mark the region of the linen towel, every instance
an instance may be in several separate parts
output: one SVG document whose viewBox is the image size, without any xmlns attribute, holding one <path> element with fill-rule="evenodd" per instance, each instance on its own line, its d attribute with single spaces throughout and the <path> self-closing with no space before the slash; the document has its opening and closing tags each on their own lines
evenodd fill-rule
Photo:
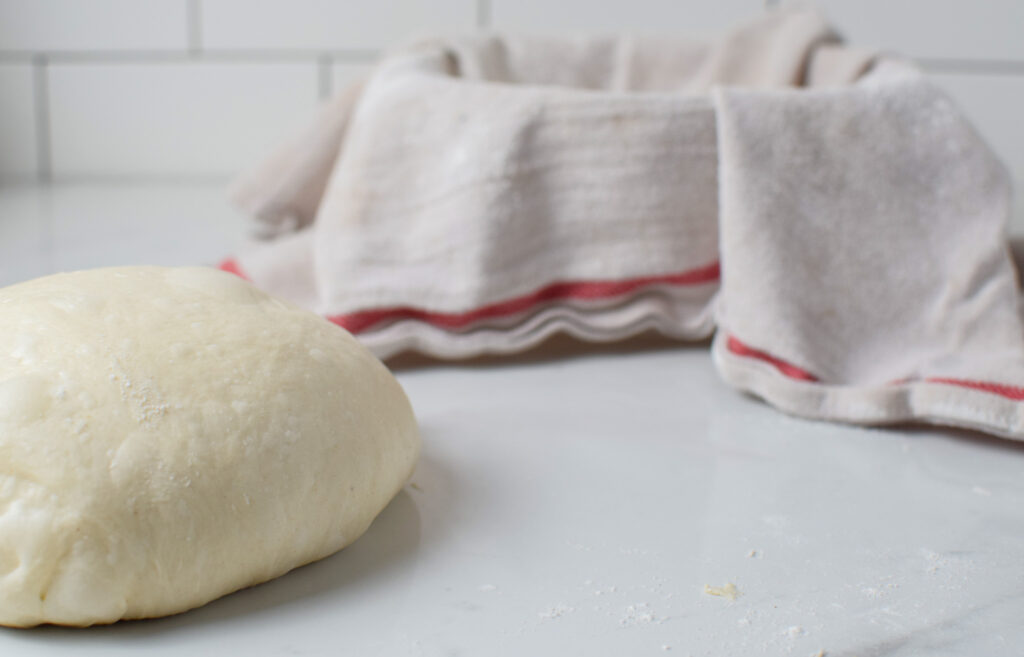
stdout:
<svg viewBox="0 0 1024 657">
<path fill-rule="evenodd" d="M 253 219 L 253 233 L 273 238 L 246 250 L 228 267 L 244 273 L 261 287 L 334 319 L 384 358 L 407 348 L 449 358 L 523 350 L 560 331 L 593 341 L 618 340 L 651 328 L 680 339 L 706 339 L 713 331 L 711 302 L 718 288 L 718 207 L 715 111 L 709 90 L 719 83 L 765 88 L 807 83 L 811 68 L 819 79 L 848 65 L 849 57 L 827 56 L 836 37 L 817 14 L 792 11 L 770 13 L 714 42 L 620 36 L 566 39 L 481 36 L 431 41 L 391 54 L 376 68 L 368 80 L 332 104 L 303 136 L 236 184 L 234 197 Z M 862 67 L 867 57 L 855 55 L 855 64 Z"/>
<path fill-rule="evenodd" d="M 886 61 L 853 87 L 812 95 L 779 90 L 769 94 L 722 88 L 717 93 L 721 199 L 722 288 L 716 315 L 719 330 L 712 350 L 722 376 L 729 382 L 797 415 L 863 423 L 881 423 L 918 419 L 1024 437 L 1024 339 L 1019 309 L 1019 288 L 1004 232 L 1009 210 L 1009 176 L 950 100 L 911 67 Z"/>
<path fill-rule="evenodd" d="M 861 423 L 885 423 L 916 419 L 1024 438 L 1024 344 L 1018 286 L 1004 236 L 1010 189 L 1005 171 L 951 102 L 910 64 L 844 46 L 818 14 L 804 10 L 778 10 L 709 43 L 651 37 L 551 38 L 466 37 L 422 43 L 385 57 L 365 82 L 335 102 L 306 134 L 236 185 L 236 196 L 265 240 L 223 265 L 266 289 L 321 313 L 351 331 L 382 357 L 412 349 L 445 358 L 524 350 L 557 331 L 596 341 L 618 340 L 649 328 L 680 339 L 705 339 L 718 327 L 712 353 L 724 380 L 797 415 Z"/>
</svg>

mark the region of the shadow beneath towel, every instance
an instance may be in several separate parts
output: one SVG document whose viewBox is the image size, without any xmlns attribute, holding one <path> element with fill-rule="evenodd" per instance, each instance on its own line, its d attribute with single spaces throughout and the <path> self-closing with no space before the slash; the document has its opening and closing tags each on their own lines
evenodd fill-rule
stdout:
<svg viewBox="0 0 1024 657">
<path fill-rule="evenodd" d="M 1020 274 L 1024 269 L 1024 236 L 1010 236 L 1008 239 L 1009 248 L 1011 257 L 1018 273 L 1018 282 L 1021 278 Z"/>
<path fill-rule="evenodd" d="M 908 422 L 883 426 L 877 428 L 897 431 L 905 435 L 916 436 L 939 435 L 951 438 L 958 441 L 966 441 L 985 449 L 992 450 L 1015 452 L 1024 454 L 1024 442 L 1014 439 L 999 437 L 977 430 L 962 428 L 940 426 L 921 422 Z"/>
<path fill-rule="evenodd" d="M 425 504 L 425 490 L 435 489 L 457 499 L 450 489 L 453 485 L 449 472 L 435 459 L 425 455 L 418 464 L 413 481 L 430 482 L 430 486 L 406 486 L 377 517 L 365 534 L 350 546 L 324 559 L 298 568 L 274 580 L 241 590 L 184 613 L 164 618 L 122 621 L 111 625 L 77 628 L 46 625 L 28 629 L 0 628 L 5 638 L 36 645 L 47 644 L 57 647 L 107 649 L 131 648 L 149 644 L 157 635 L 179 632 L 191 632 L 242 622 L 247 624 L 280 610 L 301 613 L 301 609 L 323 602 L 330 604 L 357 604 L 360 597 L 367 595 L 367 589 L 379 588 L 382 582 L 402 576 L 402 570 L 410 567 L 421 544 L 421 505 Z M 443 529 L 447 524 L 442 516 L 436 524 Z M 438 535 L 438 527 L 434 527 L 431 534 Z M 330 597 L 330 602 L 316 599 Z"/>
<path fill-rule="evenodd" d="M 994 435 L 973 429 L 947 426 L 920 421 L 905 421 L 881 424 L 861 424 L 852 422 L 836 421 L 785 414 L 786 416 L 801 422 L 818 423 L 825 425 L 832 425 L 914 437 L 942 436 L 958 442 L 969 442 L 983 449 L 996 451 L 1024 453 L 1024 441 Z M 761 397 L 749 391 L 735 390 L 736 394 L 753 402 L 781 413 Z"/>
<path fill-rule="evenodd" d="M 527 351 L 515 354 L 482 356 L 457 360 L 444 360 L 414 352 L 403 352 L 384 361 L 393 371 L 405 371 L 424 368 L 454 366 L 460 367 L 481 368 L 538 363 L 598 356 L 683 349 L 694 349 L 709 350 L 711 338 L 697 341 L 687 341 L 666 337 L 652 330 L 621 341 L 605 343 L 587 342 L 566 334 L 556 334 Z"/>
</svg>

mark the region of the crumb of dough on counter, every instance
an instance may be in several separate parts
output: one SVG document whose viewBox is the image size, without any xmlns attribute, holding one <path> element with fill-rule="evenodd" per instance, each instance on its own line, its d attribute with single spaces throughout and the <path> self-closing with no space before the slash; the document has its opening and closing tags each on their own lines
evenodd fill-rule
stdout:
<svg viewBox="0 0 1024 657">
<path fill-rule="evenodd" d="M 707 584 L 704 585 L 703 592 L 708 595 L 726 598 L 730 600 L 736 600 L 740 593 L 735 584 L 730 582 L 725 585 L 720 587 Z"/>
</svg>

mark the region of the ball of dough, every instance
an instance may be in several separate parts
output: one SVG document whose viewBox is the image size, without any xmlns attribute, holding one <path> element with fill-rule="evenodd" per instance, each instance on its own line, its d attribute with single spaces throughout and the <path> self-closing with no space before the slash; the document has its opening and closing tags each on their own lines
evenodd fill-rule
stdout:
<svg viewBox="0 0 1024 657">
<path fill-rule="evenodd" d="M 27 626 L 43 623 L 86 625 L 179 613 L 239 589 L 265 581 L 336 551 L 358 538 L 409 477 L 420 449 L 415 419 L 402 389 L 386 368 L 345 331 L 308 312 L 264 294 L 236 276 L 206 268 L 127 267 L 53 275 L 0 290 L 0 625 Z"/>
</svg>

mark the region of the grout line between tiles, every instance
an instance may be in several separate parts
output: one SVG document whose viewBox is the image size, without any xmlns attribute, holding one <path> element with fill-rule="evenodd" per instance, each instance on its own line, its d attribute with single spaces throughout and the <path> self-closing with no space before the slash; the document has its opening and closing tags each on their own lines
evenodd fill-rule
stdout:
<svg viewBox="0 0 1024 657">
<path fill-rule="evenodd" d="M 41 57 L 51 65 L 101 63 L 115 64 L 201 62 L 205 61 L 223 63 L 259 63 L 310 60 L 328 57 L 334 61 L 345 63 L 372 63 L 379 58 L 381 51 L 372 49 L 343 49 L 329 50 L 301 49 L 257 50 L 209 50 L 200 48 L 194 51 L 76 51 L 56 52 L 0 51 L 0 62 L 19 63 L 34 63 Z M 1024 60 L 976 59 L 920 57 L 915 59 L 927 72 L 1015 76 L 1024 76 Z M 477 18 L 478 28 L 488 28 L 493 19 L 488 8 L 492 5 L 488 0 L 478 0 L 480 10 Z"/>
<path fill-rule="evenodd" d="M 49 63 L 45 54 L 34 57 L 32 66 L 33 76 L 33 103 L 35 127 L 35 143 L 38 181 L 42 183 L 49 183 L 52 178 L 52 151 L 49 102 Z"/>
<path fill-rule="evenodd" d="M 324 54 L 317 59 L 318 85 L 319 101 L 327 101 L 333 95 L 333 81 L 332 77 L 333 69 L 333 62 L 330 55 Z"/>
<path fill-rule="evenodd" d="M 36 172 L 29 174 L 22 172 L 11 172 L 0 174 L 0 193 L 6 188 L 35 187 L 39 186 L 40 182 Z"/>
<path fill-rule="evenodd" d="M 1024 61 L 1018 60 L 979 60 L 935 58 L 917 58 L 917 62 L 929 73 L 954 73 L 1017 76 L 1024 75 Z"/>
<path fill-rule="evenodd" d="M 28 51 L 0 51 L 0 62 L 24 63 L 33 61 L 40 56 L 45 56 L 50 64 L 79 64 L 98 63 L 121 64 L 152 63 L 178 63 L 198 60 L 216 62 L 249 63 L 308 60 L 327 55 L 339 61 L 355 63 L 375 62 L 381 51 L 370 49 L 356 49 L 320 50 L 314 49 L 274 50 L 214 50 L 204 49 L 197 53 L 186 51 L 75 51 L 39 53 Z"/>
<path fill-rule="evenodd" d="M 492 0 L 477 0 L 476 7 L 476 11 L 477 27 L 482 29 L 491 27 L 492 19 Z"/>
<path fill-rule="evenodd" d="M 186 30 L 188 49 L 190 54 L 197 55 L 202 52 L 201 10 L 201 0 L 188 0 L 186 6 Z"/>
<path fill-rule="evenodd" d="M 198 186 L 210 186 L 227 187 L 237 174 L 233 173 L 212 174 L 192 173 L 167 173 L 163 174 L 155 173 L 130 174 L 72 173 L 54 175 L 50 184 L 58 185 L 130 186 L 135 185 Z"/>
</svg>

